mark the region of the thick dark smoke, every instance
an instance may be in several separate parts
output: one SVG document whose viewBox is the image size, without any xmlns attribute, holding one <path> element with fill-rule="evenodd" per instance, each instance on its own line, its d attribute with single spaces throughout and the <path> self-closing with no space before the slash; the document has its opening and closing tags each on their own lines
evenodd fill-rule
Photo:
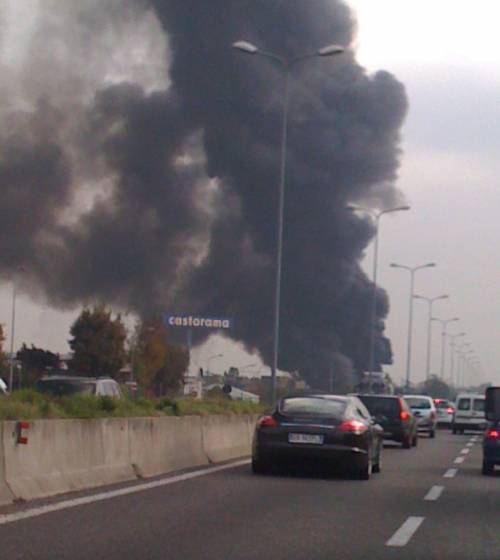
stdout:
<svg viewBox="0 0 500 560">
<path fill-rule="evenodd" d="M 44 97 L 35 108 L 10 107 L 11 125 L 1 137 L 0 182 L 3 194 L 0 209 L 1 274 L 7 278 L 22 264 L 32 292 L 44 292 L 52 304 L 63 307 L 98 300 L 151 315 L 160 309 L 209 315 L 226 315 L 236 319 L 233 337 L 270 360 L 282 82 L 278 68 L 262 56 L 249 57 L 230 48 L 240 38 L 289 57 L 335 42 L 350 47 L 355 29 L 350 10 L 339 0 L 154 0 L 96 2 L 88 0 L 65 10 L 63 39 L 81 46 L 68 52 L 76 57 L 53 69 L 55 85 L 42 88 L 31 78 L 29 86 Z M 394 203 L 399 195 L 392 185 L 398 170 L 399 132 L 407 105 L 403 87 L 386 71 L 369 77 L 350 52 L 334 58 L 313 58 L 295 68 L 291 85 L 285 217 L 280 368 L 303 371 L 317 386 L 326 386 L 331 363 L 341 370 L 367 369 L 371 284 L 358 264 L 373 234 L 371 224 L 345 208 L 350 202 L 383 207 Z M 93 41 L 103 47 L 110 38 L 124 37 L 129 23 L 154 13 L 168 42 L 170 85 L 160 90 L 116 78 L 106 86 L 114 60 L 105 48 L 95 60 L 84 46 Z M 376 364 L 391 362 L 390 343 L 383 335 L 383 321 L 388 311 L 387 296 L 378 290 Z M 84 78 L 74 69 L 82 61 Z M 39 63 L 49 72 L 50 58 Z M 93 194 L 91 203 L 81 196 Z M 36 37 L 48 31 L 43 26 Z"/>
</svg>

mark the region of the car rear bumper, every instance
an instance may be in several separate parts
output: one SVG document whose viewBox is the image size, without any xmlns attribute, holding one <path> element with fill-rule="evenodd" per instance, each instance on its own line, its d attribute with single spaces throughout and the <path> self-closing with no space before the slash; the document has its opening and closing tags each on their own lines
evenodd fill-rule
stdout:
<svg viewBox="0 0 500 560">
<path fill-rule="evenodd" d="M 500 446 L 498 443 L 490 444 L 485 443 L 483 446 L 483 456 L 484 460 L 490 463 L 495 464 L 500 464 Z"/>
<path fill-rule="evenodd" d="M 393 441 L 401 443 L 410 436 L 410 431 L 402 429 L 395 428 L 393 429 L 389 428 L 384 430 L 383 439 L 389 441 Z"/>
<path fill-rule="evenodd" d="M 418 421 L 417 427 L 418 431 L 426 432 L 430 432 L 434 430 L 435 430 L 437 422 L 435 420 L 427 419 L 422 419 Z"/>
<path fill-rule="evenodd" d="M 452 423 L 452 428 L 459 430 L 469 430 L 482 431 L 486 429 L 487 425 L 486 420 L 479 420 L 459 419 L 455 419 Z"/>
<path fill-rule="evenodd" d="M 263 441 L 254 446 L 254 450 L 253 454 L 254 458 L 271 462 L 289 462 L 294 461 L 299 462 L 311 460 L 318 461 L 331 462 L 340 466 L 352 466 L 359 468 L 366 464 L 368 454 L 366 450 L 361 448 L 344 446 L 335 444 L 318 445 L 304 444 L 292 444 L 287 442 Z"/>
</svg>

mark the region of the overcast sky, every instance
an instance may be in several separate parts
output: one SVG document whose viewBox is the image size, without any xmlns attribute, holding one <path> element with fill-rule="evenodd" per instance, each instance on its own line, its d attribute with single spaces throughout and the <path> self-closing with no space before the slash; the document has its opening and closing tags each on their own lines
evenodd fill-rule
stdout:
<svg viewBox="0 0 500 560">
<path fill-rule="evenodd" d="M 386 369 L 398 380 L 404 378 L 406 367 L 409 275 L 404 271 L 389 268 L 391 262 L 412 266 L 432 261 L 437 263 L 437 268 L 420 271 L 416 277 L 416 292 L 427 297 L 449 294 L 450 300 L 435 303 L 435 315 L 444 318 L 459 316 L 461 321 L 449 330 L 467 332 L 467 340 L 481 361 L 485 376 L 480 381 L 500 382 L 500 371 L 496 366 L 500 359 L 498 319 L 500 315 L 500 261 L 497 257 L 500 237 L 498 179 L 500 175 L 500 36 L 497 29 L 500 13 L 499 0 L 478 0 L 472 4 L 463 0 L 404 2 L 400 0 L 350 0 L 348 4 L 358 13 L 359 29 L 356 47 L 359 62 L 371 72 L 384 69 L 394 73 L 407 89 L 410 106 L 403 132 L 401 167 L 397 185 L 411 206 L 412 211 L 382 218 L 380 236 L 379 283 L 389 292 L 391 309 L 387 323 L 387 334 L 393 343 L 394 365 Z M 17 306 L 16 345 L 24 341 L 57 351 L 67 351 L 68 329 L 77 312 L 59 312 L 20 295 Z M 2 0 L 1 4 L 8 13 L 8 33 L 3 37 L 2 54 L 3 65 L 14 69 L 22 56 L 22 45 L 32 29 L 35 0 Z M 220 371 L 234 365 L 258 364 L 247 369 L 247 374 L 259 370 L 260 360 L 216 337 L 193 354 L 193 365 L 206 367 L 209 357 L 221 353 L 225 356 L 211 362 L 212 369 Z M 423 380 L 425 372 L 426 304 L 415 301 L 412 373 L 412 381 Z M 11 286 L 5 285 L 0 290 L 0 321 L 10 327 Z M 440 337 L 437 324 L 434 329 L 432 349 L 432 372 L 439 372 Z M 371 275 L 371 246 L 367 252 L 364 266 Z M 126 76 L 129 57 L 123 56 L 119 70 Z M 149 47 L 157 52 L 162 46 L 153 42 Z"/>
</svg>

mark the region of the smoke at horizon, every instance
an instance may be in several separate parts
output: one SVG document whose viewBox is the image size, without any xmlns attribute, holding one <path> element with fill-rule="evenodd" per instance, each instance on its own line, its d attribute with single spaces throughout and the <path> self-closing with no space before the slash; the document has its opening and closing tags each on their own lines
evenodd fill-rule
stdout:
<svg viewBox="0 0 500 560">
<path fill-rule="evenodd" d="M 1 276 L 8 279 L 20 265 L 25 268 L 24 287 L 36 297 L 43 293 L 52 305 L 65 308 L 98 300 L 147 315 L 163 310 L 234 318 L 236 327 L 230 336 L 270 361 L 281 106 L 281 76 L 270 60 L 246 56 L 230 47 L 241 38 L 288 57 L 307 52 L 333 42 L 350 47 L 356 28 L 348 7 L 342 1 L 256 0 L 250 1 L 156 0 L 85 1 L 72 6 L 53 0 L 39 7 L 24 59 L 8 71 L 10 85 L 3 94 L 0 177 L 3 193 L 0 215 Z M 282 289 L 280 368 L 302 371 L 320 386 L 332 363 L 348 364 L 346 357 L 359 369 L 367 368 L 371 283 L 358 264 L 374 232 L 370 223 L 345 208 L 353 202 L 383 208 L 400 200 L 395 184 L 399 162 L 400 128 L 408 106 L 403 86 L 386 71 L 369 76 L 350 51 L 339 57 L 311 59 L 295 68 L 291 82 Z M 389 304 L 385 291 L 377 289 L 377 363 L 391 361 L 390 342 L 382 335 Z M 141 45 L 141 58 L 132 63 L 124 53 L 136 53 Z M 58 18 L 44 16 L 64 4 Z"/>
</svg>

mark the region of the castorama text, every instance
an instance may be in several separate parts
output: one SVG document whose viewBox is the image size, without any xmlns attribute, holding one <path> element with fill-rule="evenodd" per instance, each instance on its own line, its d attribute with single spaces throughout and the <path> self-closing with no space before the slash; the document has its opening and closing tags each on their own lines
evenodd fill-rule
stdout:
<svg viewBox="0 0 500 560">
<path fill-rule="evenodd" d="M 234 323 L 233 319 L 221 318 L 199 317 L 190 315 L 186 316 L 182 315 L 166 315 L 164 321 L 167 326 L 195 328 L 206 328 L 229 329 L 233 328 Z"/>
</svg>

